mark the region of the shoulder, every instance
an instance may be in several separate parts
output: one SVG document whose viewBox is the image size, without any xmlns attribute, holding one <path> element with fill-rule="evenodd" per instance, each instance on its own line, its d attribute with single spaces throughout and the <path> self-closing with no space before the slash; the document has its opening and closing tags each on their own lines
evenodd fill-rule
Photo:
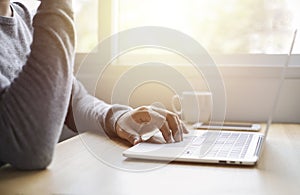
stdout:
<svg viewBox="0 0 300 195">
<path fill-rule="evenodd" d="M 11 3 L 11 5 L 13 8 L 15 12 L 17 12 L 18 15 L 22 17 L 21 18 L 28 24 L 31 24 L 32 16 L 30 12 L 27 7 L 23 4 L 19 2 L 15 2 Z"/>
</svg>

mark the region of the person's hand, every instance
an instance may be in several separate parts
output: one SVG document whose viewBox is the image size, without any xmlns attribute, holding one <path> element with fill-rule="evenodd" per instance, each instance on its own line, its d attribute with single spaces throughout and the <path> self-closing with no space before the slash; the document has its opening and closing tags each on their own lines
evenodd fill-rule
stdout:
<svg viewBox="0 0 300 195">
<path fill-rule="evenodd" d="M 128 141 L 134 145 L 143 141 L 158 142 L 153 135 L 160 131 L 164 139 L 164 142 L 169 143 L 182 141 L 183 137 L 183 133 L 188 133 L 188 131 L 182 122 L 176 114 L 164 109 L 159 108 L 151 106 L 142 106 L 126 113 L 118 120 L 116 127 L 116 132 L 119 137 Z"/>
</svg>

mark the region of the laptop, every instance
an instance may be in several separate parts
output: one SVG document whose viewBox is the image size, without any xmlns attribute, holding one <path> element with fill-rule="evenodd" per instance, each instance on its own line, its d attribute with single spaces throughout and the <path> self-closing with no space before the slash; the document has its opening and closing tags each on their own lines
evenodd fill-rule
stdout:
<svg viewBox="0 0 300 195">
<path fill-rule="evenodd" d="M 258 161 L 261 155 L 262 151 L 272 120 L 273 113 L 275 112 L 283 83 L 286 69 L 288 66 L 296 37 L 297 29 L 294 33 L 293 38 L 288 55 L 281 74 L 278 87 L 267 123 L 263 133 L 257 132 L 227 131 L 217 130 L 191 130 L 189 134 L 185 135 L 182 142 L 166 144 L 140 143 L 124 151 L 123 156 L 130 158 L 154 160 L 171 161 L 196 162 L 203 163 L 211 163 L 239 165 L 255 165 Z"/>
</svg>

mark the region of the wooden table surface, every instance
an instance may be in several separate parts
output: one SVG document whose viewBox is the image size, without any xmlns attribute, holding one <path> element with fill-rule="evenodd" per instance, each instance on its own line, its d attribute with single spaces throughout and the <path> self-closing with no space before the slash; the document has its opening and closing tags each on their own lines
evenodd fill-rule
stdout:
<svg viewBox="0 0 300 195">
<path fill-rule="evenodd" d="M 154 194 L 223 194 L 268 194 L 272 195 L 276 194 L 293 195 L 300 194 L 300 124 L 274 124 L 271 127 L 261 159 L 256 166 L 251 167 L 231 166 L 185 163 L 171 163 L 148 161 L 129 160 L 123 157 L 120 153 L 128 147 L 123 144 L 116 145 L 115 143 L 95 134 L 87 133 L 80 135 L 58 144 L 56 150 L 53 161 L 47 170 L 22 172 L 8 166 L 0 169 L 0 195 L 19 194 L 100 194 L 107 195 L 111 194 L 115 195 Z"/>
</svg>

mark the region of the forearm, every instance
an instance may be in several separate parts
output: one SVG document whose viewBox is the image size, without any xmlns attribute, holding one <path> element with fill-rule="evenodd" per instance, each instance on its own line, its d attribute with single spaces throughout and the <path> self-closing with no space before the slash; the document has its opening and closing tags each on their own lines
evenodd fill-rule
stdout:
<svg viewBox="0 0 300 195">
<path fill-rule="evenodd" d="M 71 103 L 73 114 L 72 113 L 74 123 L 76 128 L 79 132 L 86 131 L 96 131 L 100 133 L 106 132 L 110 136 L 114 136 L 116 135 L 115 131 L 115 127 L 116 123 L 120 116 L 132 109 L 127 106 L 115 104 L 114 105 L 108 104 L 88 94 L 84 87 L 76 80 L 74 80 L 72 95 L 72 103 Z M 70 122 L 68 126 L 73 125 Z"/>
<path fill-rule="evenodd" d="M 31 52 L 26 63 L 18 77 L 8 86 L 1 92 L 0 109 L 0 126 L 1 130 L 0 143 L 0 159 L 19 168 L 26 169 L 33 169 L 44 168 L 50 163 L 55 145 L 59 137 L 66 113 L 71 91 L 74 50 L 74 32 L 72 18 L 71 1 L 67 0 L 42 0 L 41 4 L 33 21 L 34 33 L 31 48 Z"/>
</svg>

